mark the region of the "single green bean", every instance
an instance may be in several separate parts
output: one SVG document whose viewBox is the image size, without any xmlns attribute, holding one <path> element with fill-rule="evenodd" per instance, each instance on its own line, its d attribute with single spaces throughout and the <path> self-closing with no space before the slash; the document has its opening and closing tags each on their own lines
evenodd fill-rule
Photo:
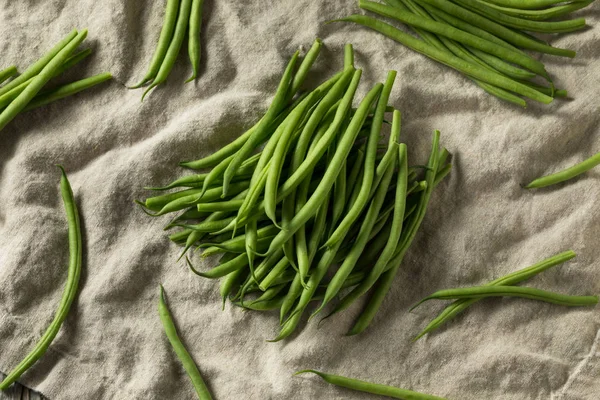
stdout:
<svg viewBox="0 0 600 400">
<path fill-rule="evenodd" d="M 202 272 L 195 269 L 189 258 L 186 257 L 186 261 L 191 271 L 195 274 L 202 277 L 210 279 L 215 279 L 220 278 L 226 276 L 231 273 L 239 270 L 244 268 L 248 265 L 249 261 L 246 253 L 241 253 L 231 260 L 221 264 L 205 272 Z"/>
<path fill-rule="evenodd" d="M 90 88 L 108 80 L 113 78 L 110 73 L 103 73 L 97 75 L 73 82 L 38 94 L 32 100 L 22 111 L 28 111 L 55 101 L 75 94 L 82 91 Z"/>
<path fill-rule="evenodd" d="M 345 70 L 354 68 L 354 52 L 352 44 L 348 43 L 346 43 L 344 49 L 344 68 Z"/>
<path fill-rule="evenodd" d="M 542 21 L 566 15 L 572 12 L 586 7 L 595 1 L 593 0 L 587 0 L 583 1 L 578 1 L 545 9 L 537 10 L 529 10 L 518 8 L 512 8 L 499 6 L 490 2 L 485 3 L 487 6 L 495 9 L 505 14 L 538 21 Z"/>
<path fill-rule="evenodd" d="M 164 19 L 157 46 L 148 70 L 146 74 L 139 83 L 129 88 L 139 88 L 155 78 L 163 62 L 168 49 L 173 37 L 173 33 L 175 29 L 179 7 L 181 0 L 167 0 L 167 4 Z"/>
<path fill-rule="evenodd" d="M 527 189 L 540 188 L 566 181 L 575 177 L 591 169 L 600 164 L 600 153 L 597 153 L 584 161 L 562 171 L 536 179 L 526 186 Z"/>
<path fill-rule="evenodd" d="M 289 264 L 289 260 L 284 255 L 279 261 L 273 268 L 260 283 L 259 286 L 260 290 L 265 291 L 272 286 L 274 282 L 286 269 Z"/>
<path fill-rule="evenodd" d="M 61 194 L 67 218 L 68 226 L 69 256 L 69 262 L 67 282 L 58 308 L 52 321 L 34 348 L 5 378 L 0 384 L 0 390 L 5 390 L 44 355 L 56 336 L 66 318 L 77 293 L 81 273 L 82 261 L 82 237 L 79 213 L 76 205 L 71 187 L 65 172 L 61 165 L 60 167 L 62 173 L 60 183 Z"/>
<path fill-rule="evenodd" d="M 322 39 L 316 38 L 308 52 L 307 52 L 294 77 L 292 81 L 290 91 L 288 95 L 290 99 L 299 90 L 307 76 L 310 69 L 319 55 L 322 45 Z"/>
<path fill-rule="evenodd" d="M 161 62 L 160 67 L 150 86 L 145 91 L 142 96 L 142 102 L 145 97 L 153 88 L 166 81 L 166 80 L 174 65 L 183 42 L 188 25 L 191 11 L 192 0 L 181 0 L 174 31 L 167 49 Z"/>
<path fill-rule="evenodd" d="M 501 6 L 514 8 L 521 9 L 538 9 L 554 5 L 560 3 L 564 2 L 564 0 L 529 0 L 525 1 L 519 0 L 487 0 L 488 2 L 496 4 Z M 582 0 L 574 0 L 574 2 L 578 2 Z"/>
<path fill-rule="evenodd" d="M 232 272 L 222 278 L 220 285 L 220 293 L 222 300 L 222 309 L 224 309 L 226 301 L 232 292 L 235 286 L 239 284 L 243 274 L 246 271 L 242 268 Z"/>
<path fill-rule="evenodd" d="M 306 373 L 314 373 L 328 383 L 338 386 L 354 390 L 398 399 L 409 400 L 444 400 L 442 397 L 435 396 L 395 387 L 372 383 L 355 379 L 329 374 L 314 370 L 309 370 L 298 371 L 295 375 Z"/>
<path fill-rule="evenodd" d="M 296 301 L 301 294 L 304 286 L 303 283 L 303 278 L 298 271 L 295 277 L 291 284 L 287 294 L 286 294 L 282 303 L 280 307 L 280 324 L 282 324 L 288 314 L 292 309 Z"/>
<path fill-rule="evenodd" d="M 191 380 L 199 399 L 200 400 L 212 400 L 212 397 L 199 371 L 197 366 L 189 353 L 183 344 L 179 336 L 172 317 L 164 298 L 164 289 L 162 285 L 160 285 L 160 293 L 158 310 L 161 321 L 167 337 L 172 347 Z"/>
<path fill-rule="evenodd" d="M 188 53 L 192 67 L 193 72 L 191 77 L 185 83 L 195 80 L 198 74 L 198 72 L 201 54 L 201 46 L 200 37 L 202 21 L 202 8 L 204 0 L 193 0 L 190 13 L 188 39 Z"/>
<path fill-rule="evenodd" d="M 447 300 L 454 299 L 480 299 L 490 297 L 517 297 L 537 300 L 559 305 L 568 306 L 592 306 L 598 303 L 598 296 L 574 296 L 551 292 L 533 288 L 514 286 L 475 286 L 475 287 L 451 289 L 440 290 L 426 297 L 410 309 L 411 311 L 424 302 L 433 299 Z"/>
<path fill-rule="evenodd" d="M 16 66 L 11 66 L 1 71 L 0 72 L 0 84 L 1 84 L 8 79 L 18 74 L 18 70 L 17 70 Z"/>
</svg>

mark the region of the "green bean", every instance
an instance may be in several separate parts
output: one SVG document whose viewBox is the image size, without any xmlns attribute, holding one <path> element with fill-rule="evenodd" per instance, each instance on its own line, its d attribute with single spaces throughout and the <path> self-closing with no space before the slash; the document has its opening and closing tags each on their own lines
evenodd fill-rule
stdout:
<svg viewBox="0 0 600 400">
<path fill-rule="evenodd" d="M 332 210 L 332 218 L 330 222 L 331 232 L 336 225 L 342 215 L 344 211 L 346 198 L 346 168 L 348 162 L 344 161 L 341 168 L 337 178 L 334 184 L 334 200 Z"/>
<path fill-rule="evenodd" d="M 220 278 L 226 276 L 231 273 L 239 270 L 245 268 L 248 264 L 248 258 L 246 253 L 241 253 L 231 260 L 227 262 L 221 264 L 213 268 L 206 272 L 202 272 L 195 269 L 189 258 L 186 257 L 186 261 L 191 271 L 195 274 L 202 277 L 210 279 L 215 279 Z"/>
<path fill-rule="evenodd" d="M 153 88 L 166 81 L 166 80 L 174 65 L 183 42 L 188 25 L 192 4 L 192 0 L 181 0 L 181 1 L 174 30 L 170 42 L 162 60 L 159 68 L 152 82 L 142 95 L 142 102 L 145 97 Z M 159 43 L 159 49 L 161 44 Z"/>
<path fill-rule="evenodd" d="M 176 225 L 186 228 L 197 231 L 208 232 L 213 232 L 228 224 L 236 218 L 234 217 L 230 217 L 221 220 L 213 221 L 206 222 L 206 221 L 196 224 L 190 225 L 186 224 Z"/>
<path fill-rule="evenodd" d="M 559 172 L 536 179 L 526 186 L 527 189 L 540 188 L 566 181 L 575 177 L 591 169 L 600 164 L 600 153 L 597 153 L 584 161 Z"/>
<path fill-rule="evenodd" d="M 274 281 L 283 273 L 289 264 L 289 260 L 284 255 L 279 261 L 273 268 L 260 283 L 259 286 L 260 290 L 265 291 L 272 286 Z"/>
<path fill-rule="evenodd" d="M 0 114 L 0 130 L 4 128 L 18 113 L 22 111 L 48 81 L 53 77 L 54 73 L 66 60 L 69 56 L 84 39 L 87 35 L 87 30 L 83 30 L 76 35 L 70 42 L 57 52 L 56 56 L 49 61 L 38 74 L 16 99 L 9 104 Z M 20 78 L 26 73 L 22 73 L 19 77 L 0 89 L 1 92 Z"/>
<path fill-rule="evenodd" d="M 290 119 L 276 142 L 276 146 L 271 159 L 265 184 L 265 212 L 270 219 L 276 224 L 275 213 L 277 195 L 277 189 L 286 154 L 288 153 L 292 140 L 292 136 L 309 108 L 314 104 L 317 97 L 319 96 L 319 92 L 313 92 L 290 114 Z"/>
<path fill-rule="evenodd" d="M 248 222 L 244 236 L 244 250 L 247 255 L 249 262 L 249 266 L 252 276 L 255 277 L 254 273 L 254 261 L 255 255 L 258 250 L 258 232 L 256 220 L 253 220 Z"/>
<path fill-rule="evenodd" d="M 239 238 L 246 239 L 238 241 L 236 236 L 231 243 L 224 242 L 222 243 L 210 243 L 210 247 L 206 248 L 202 255 L 203 258 L 218 254 L 229 252 L 236 253 L 242 253 L 247 252 L 246 242 L 248 241 L 248 235 L 254 235 L 248 228 L 251 224 L 248 224 L 246 228 L 245 234 Z M 264 251 L 268 248 L 270 243 L 274 236 L 269 236 L 265 237 L 257 238 L 256 243 L 250 242 L 255 252 L 260 251 Z"/>
<path fill-rule="evenodd" d="M 346 43 L 344 49 L 344 70 L 346 70 L 354 68 L 354 52 L 352 44 L 348 43 Z"/>
<path fill-rule="evenodd" d="M 529 279 L 538 274 L 550 268 L 563 263 L 575 257 L 576 253 L 570 250 L 558 254 L 533 265 L 514 272 L 489 282 L 485 285 L 491 286 L 495 286 L 499 285 L 504 286 L 515 285 Z M 417 340 L 426 334 L 434 330 L 460 313 L 480 299 L 464 299 L 458 300 L 446 307 L 442 313 L 428 324 L 425 328 L 413 341 Z"/>
<path fill-rule="evenodd" d="M 250 303 L 250 305 L 254 305 L 263 302 L 273 300 L 284 288 L 288 286 L 288 285 L 284 283 L 285 284 L 281 284 L 274 286 L 270 287 L 266 290 L 257 298 Z"/>
<path fill-rule="evenodd" d="M 184 243 L 187 238 L 193 231 L 192 229 L 187 229 L 187 228 L 170 235 L 169 238 L 172 241 L 177 243 L 183 241 L 184 241 Z"/>
<path fill-rule="evenodd" d="M 349 173 L 347 178 L 347 182 L 346 195 L 347 195 L 346 202 L 348 208 L 350 209 L 354 203 L 359 192 L 360 186 L 358 181 L 362 182 L 362 175 L 364 174 L 363 167 L 364 162 L 365 158 L 365 144 L 357 150 L 357 154 L 355 159 L 351 162 L 352 166 Z M 356 195 L 353 194 L 356 189 Z"/>
<path fill-rule="evenodd" d="M 241 148 L 235 155 L 224 174 L 223 189 L 224 194 L 227 194 L 230 181 L 236 173 L 240 165 L 263 140 L 268 133 L 268 127 L 284 107 L 289 91 L 293 77 L 293 71 L 298 58 L 298 51 L 296 51 L 289 62 L 281 80 L 274 98 L 264 117 L 259 123 L 255 130 Z"/>
<path fill-rule="evenodd" d="M 367 292 L 377 281 L 392 258 L 397 247 L 403 227 L 404 216 L 405 212 L 405 203 L 407 187 L 407 175 L 408 169 L 406 149 L 406 145 L 400 143 L 399 150 L 399 158 L 401 165 L 398 172 L 394 212 L 390 236 L 382 252 L 374 266 L 369 272 L 365 280 L 359 285 L 349 294 L 345 296 L 343 302 L 349 304 Z M 339 305 L 338 308 L 343 309 L 343 305 Z M 355 334 L 352 330 L 349 334 Z"/>
<path fill-rule="evenodd" d="M 377 13 L 397 20 L 404 23 L 421 28 L 426 30 L 452 39 L 488 53 L 498 55 L 498 57 L 522 66 L 549 80 L 551 80 L 542 63 L 526 55 L 498 46 L 491 42 L 466 32 L 464 32 L 449 25 L 426 19 L 416 15 L 404 12 L 400 9 L 365 0 L 359 0 L 359 6 L 363 9 Z"/>
<path fill-rule="evenodd" d="M 376 190 L 376 192 L 366 215 L 362 223 L 358 237 L 350 252 L 328 285 L 323 301 L 318 309 L 311 315 L 313 316 L 319 313 L 338 293 L 344 283 L 354 268 L 358 259 L 367 243 L 371 232 L 378 216 L 386 196 L 389 185 L 392 179 L 396 163 L 396 157 L 394 157 L 386 170 L 384 176 Z M 336 243 L 341 245 L 341 240 Z M 346 230 L 343 235 L 348 232 Z"/>
<path fill-rule="evenodd" d="M 486 5 L 505 14 L 517 17 L 539 21 L 547 20 L 565 15 L 577 10 L 584 8 L 594 2 L 594 0 L 586 0 L 584 1 L 578 1 L 571 3 L 540 10 L 529 10 L 517 8 L 502 7 L 495 4 L 486 2 Z"/>
<path fill-rule="evenodd" d="M 285 318 L 292 308 L 297 299 L 301 295 L 303 288 L 303 278 L 298 271 L 295 277 L 291 284 L 287 294 L 285 295 L 282 303 L 280 307 L 280 324 L 282 324 Z"/>
<path fill-rule="evenodd" d="M 554 5 L 562 2 L 565 0 L 530 0 L 526 1 L 518 0 L 486 0 L 492 3 L 502 6 L 507 7 L 522 9 L 537 9 L 546 7 Z M 582 0 L 574 0 L 574 2 L 578 2 Z"/>
<path fill-rule="evenodd" d="M 553 33 L 570 32 L 584 28 L 586 26 L 585 19 L 581 18 L 563 21 L 550 22 L 544 21 L 535 21 L 508 15 L 498 11 L 478 1 L 470 0 L 457 0 L 457 2 L 468 8 L 484 15 L 505 26 L 527 31 Z"/>
<path fill-rule="evenodd" d="M 103 73 L 97 75 L 73 82 L 48 91 L 43 92 L 34 97 L 32 101 L 22 110 L 24 111 L 28 111 L 47 104 L 90 88 L 110 79 L 112 79 L 112 75 L 109 73 Z"/>
<path fill-rule="evenodd" d="M 55 45 L 52 49 L 33 64 L 28 67 L 24 72 L 0 88 L 0 95 L 4 94 L 32 78 L 40 74 L 41 71 L 69 44 L 76 38 L 78 34 L 77 30 L 73 30 L 65 37 Z"/>
<path fill-rule="evenodd" d="M 60 188 L 68 223 L 69 258 L 69 262 L 67 282 L 58 308 L 52 321 L 34 348 L 5 378 L 0 384 L 0 390 L 5 390 L 44 355 L 56 336 L 66 318 L 77 293 L 81 273 L 82 261 L 82 239 L 79 213 L 76 205 L 71 187 L 63 167 L 59 166 L 61 173 Z"/>
<path fill-rule="evenodd" d="M 191 77 L 186 82 L 186 83 L 196 79 L 198 72 L 201 54 L 201 46 L 200 37 L 202 21 L 202 9 L 204 0 L 193 0 L 190 13 L 188 39 L 188 53 L 192 67 L 193 73 Z"/>
<path fill-rule="evenodd" d="M 435 60 L 451 67 L 476 79 L 489 83 L 493 85 L 522 95 L 537 101 L 548 104 L 552 101 L 552 97 L 543 94 L 529 87 L 504 76 L 500 74 L 494 73 L 483 68 L 469 63 L 455 56 L 452 56 L 422 42 L 388 24 L 366 16 L 358 15 L 353 15 L 337 21 L 353 22 L 370 28 L 377 31 L 406 46 Z"/>
<path fill-rule="evenodd" d="M 1 71 L 0 72 L 0 84 L 1 84 L 8 79 L 18 74 L 18 70 L 17 70 L 16 66 L 11 66 Z"/>
<path fill-rule="evenodd" d="M 316 38 L 308 52 L 307 52 L 294 77 L 292 81 L 291 86 L 290 92 L 288 95 L 290 99 L 292 98 L 295 93 L 297 93 L 307 76 L 310 69 L 314 63 L 320 52 L 322 45 L 322 39 Z"/>
<path fill-rule="evenodd" d="M 139 88 L 155 78 L 164 60 L 173 37 L 179 9 L 180 0 L 167 0 L 167 4 L 164 19 L 157 46 L 148 70 L 146 74 L 138 84 L 130 87 L 130 89 Z"/>
<path fill-rule="evenodd" d="M 283 297 L 278 297 L 273 299 L 265 301 L 257 302 L 252 302 L 244 304 L 241 302 L 237 302 L 233 303 L 234 305 L 248 309 L 259 311 L 268 311 L 275 310 L 281 307 L 284 299 Z"/>
<path fill-rule="evenodd" d="M 379 137 L 387 104 L 397 73 L 393 70 L 389 72 L 380 97 L 377 104 L 373 122 L 371 128 L 367 146 L 362 183 L 356 199 L 349 210 L 335 230 L 330 236 L 325 245 L 330 246 L 336 243 L 343 232 L 348 230 L 356 220 L 363 210 L 369 199 L 372 187 L 373 180 L 373 176 L 375 172 L 375 162 L 377 151 L 377 144 Z M 394 110 L 394 121 L 397 125 L 392 128 L 392 132 L 399 132 L 400 128 L 400 113 Z"/>
<path fill-rule="evenodd" d="M 475 286 L 476 287 L 440 290 L 426 297 L 410 309 L 412 310 L 424 302 L 433 299 L 447 300 L 452 299 L 480 299 L 490 297 L 517 297 L 537 300 L 559 305 L 568 306 L 590 306 L 598 303 L 598 296 L 573 296 L 556 293 L 533 288 L 514 286 Z"/>
<path fill-rule="evenodd" d="M 226 301 L 228 297 L 231 293 L 234 287 L 239 284 L 241 278 L 243 273 L 245 272 L 243 268 L 232 272 L 222 278 L 220 286 L 220 293 L 222 300 L 222 309 L 224 309 Z"/>
<path fill-rule="evenodd" d="M 355 114 L 338 147 L 333 158 L 317 188 L 315 190 L 302 209 L 296 214 L 288 226 L 287 231 L 280 231 L 273 240 L 269 249 L 268 253 L 272 252 L 290 238 L 303 225 L 315 214 L 319 206 L 323 203 L 325 195 L 332 187 L 340 171 L 342 165 L 347 156 L 373 102 L 377 100 L 383 86 L 382 84 L 377 84 L 364 98 L 359 107 L 359 111 Z M 355 74 L 353 81 L 355 84 L 350 86 L 356 87 L 360 78 L 360 69 Z M 319 144 L 327 137 L 325 136 L 319 142 Z"/>
<path fill-rule="evenodd" d="M 270 271 L 281 259 L 283 256 L 283 252 L 280 248 L 278 251 L 269 256 L 264 258 L 258 266 L 256 267 L 254 275 L 250 274 L 247 279 L 245 283 L 242 285 L 239 296 L 241 298 L 241 302 L 243 302 L 244 295 L 250 286 L 254 284 L 258 286 L 258 281 L 263 279 Z"/>
<path fill-rule="evenodd" d="M 160 318 L 167 337 L 173 349 L 191 380 L 199 399 L 202 400 L 212 400 L 212 397 L 202 377 L 201 376 L 197 366 L 189 353 L 183 344 L 179 336 L 172 317 L 164 297 L 164 289 L 162 285 L 160 285 L 160 293 L 158 309 Z"/>
<path fill-rule="evenodd" d="M 522 48 L 533 50 L 544 53 L 567 57 L 574 57 L 576 53 L 573 51 L 565 49 L 555 48 L 532 39 L 520 33 L 514 31 L 485 17 L 471 11 L 457 4 L 441 0 L 416 0 L 420 3 L 425 3 L 437 8 L 472 25 L 485 30 L 494 35 L 511 43 L 512 44 Z"/>
<path fill-rule="evenodd" d="M 398 247 L 393 257 L 385 268 L 385 271 L 379 279 L 376 286 L 372 291 L 372 295 L 354 325 L 348 333 L 350 335 L 361 333 L 368 327 L 375 316 L 389 290 L 402 262 L 403 258 L 415 237 L 419 227 L 423 220 L 432 191 L 435 186 L 433 183 L 439 166 L 439 131 L 435 131 L 433 136 L 432 147 L 425 176 L 427 184 L 427 189 L 421 194 L 415 214 L 408 222 L 403 230 Z"/>
<path fill-rule="evenodd" d="M 398 399 L 411 400 L 444 400 L 443 398 L 439 397 L 390 386 L 382 385 L 336 375 L 329 374 L 314 370 L 309 369 L 300 371 L 294 374 L 295 375 L 306 373 L 314 373 L 320 377 L 328 383 L 338 386 L 362 392 L 385 396 Z"/>
</svg>

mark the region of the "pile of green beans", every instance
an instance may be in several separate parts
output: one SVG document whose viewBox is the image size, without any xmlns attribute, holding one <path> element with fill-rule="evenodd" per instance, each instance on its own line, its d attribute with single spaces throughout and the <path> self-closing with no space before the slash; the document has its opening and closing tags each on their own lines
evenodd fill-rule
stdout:
<svg viewBox="0 0 600 400">
<path fill-rule="evenodd" d="M 77 293 L 81 273 L 82 261 L 82 239 L 79 213 L 76 205 L 71 187 L 63 168 L 59 166 L 62 173 L 60 183 L 61 193 L 66 213 L 68 225 L 69 249 L 69 263 L 67 280 L 59 306 L 51 323 L 42 336 L 34 348 L 6 377 L 0 384 L 0 390 L 5 390 L 43 356 L 56 336 L 66 318 Z"/>
<path fill-rule="evenodd" d="M 411 310 L 427 300 L 434 299 L 456 299 L 433 320 L 427 326 L 414 340 L 417 340 L 426 334 L 436 329 L 479 300 L 488 297 L 518 297 L 532 299 L 565 306 L 595 306 L 598 302 L 598 296 L 570 296 L 531 288 L 514 286 L 552 267 L 568 261 L 577 255 L 570 250 L 551 257 L 533 265 L 492 281 L 483 286 L 455 289 L 441 290 L 432 294 L 413 306 Z"/>
<path fill-rule="evenodd" d="M 87 36 L 87 30 L 78 31 L 73 30 L 40 59 L 31 65 L 23 72 L 19 74 L 16 67 L 12 66 L 0 72 L 0 84 L 7 82 L 0 86 L 0 131 L 21 112 L 30 110 L 71 95 L 92 87 L 112 78 L 111 73 L 103 73 L 57 87 L 41 91 L 51 79 L 61 74 L 83 60 L 91 54 L 91 50 L 87 49 L 73 54 L 76 49 Z"/>
<path fill-rule="evenodd" d="M 294 332 L 311 304 L 319 305 L 313 316 L 337 302 L 330 315 L 345 309 L 367 294 L 371 296 L 350 334 L 360 333 L 368 327 L 380 306 L 423 220 L 432 191 L 450 171 L 449 151 L 439 148 L 439 132 L 434 132 L 431 152 L 426 166 L 409 166 L 407 146 L 400 142 L 401 113 L 387 105 L 397 72 L 390 71 L 385 82 L 374 85 L 362 99 L 357 108 L 353 106 L 362 71 L 354 67 L 352 45 L 346 45 L 344 68 L 313 90 L 300 92 L 303 83 L 323 44 L 318 38 L 300 62 L 298 51 L 292 57 L 285 70 L 274 98 L 264 116 L 244 134 L 218 151 L 200 160 L 181 162 L 182 166 L 193 169 L 211 169 L 207 172 L 182 177 L 163 187 L 148 188 L 156 190 L 180 189 L 138 202 L 148 214 L 156 216 L 178 212 L 165 229 L 183 228 L 170 235 L 171 240 L 185 247 L 182 256 L 192 247 L 202 251 L 202 257 L 221 255 L 219 265 L 207 271 L 197 270 L 188 258 L 187 263 L 193 273 L 206 278 L 221 280 L 220 292 L 224 304 L 227 299 L 243 308 L 263 311 L 279 309 L 281 331 L 275 340 L 284 339 Z M 385 114 L 392 110 L 391 132 L 384 146 L 379 145 L 384 134 Z"/>
<path fill-rule="evenodd" d="M 142 100 L 152 89 L 166 81 L 174 65 L 187 32 L 188 38 L 188 53 L 192 69 L 192 75 L 186 83 L 197 79 L 201 55 L 201 47 L 200 38 L 202 19 L 202 9 L 204 0 L 167 0 L 165 16 L 156 49 L 147 72 L 139 83 L 129 88 L 139 88 L 146 85 L 150 85 L 142 95 Z"/>
<path fill-rule="evenodd" d="M 351 378 L 325 373 L 318 371 L 309 369 L 297 372 L 295 375 L 306 373 L 312 373 L 317 375 L 322 378 L 325 382 L 341 387 L 358 391 L 397 399 L 408 400 L 444 400 L 444 398 L 436 396 L 390 386 L 368 382 Z"/>
<path fill-rule="evenodd" d="M 553 20 L 590 5 L 593 0 L 574 0 L 565 2 L 556 0 L 546 2 L 479 0 L 384 0 L 385 4 L 364 0 L 359 0 L 359 7 L 363 9 L 410 26 L 416 34 L 416 38 L 379 19 L 363 15 L 352 15 L 331 22 L 352 22 L 372 29 L 430 58 L 448 66 L 464 74 L 487 92 L 503 100 L 525 107 L 526 103 L 523 97 L 548 104 L 555 98 L 566 97 L 567 91 L 556 89 L 543 63 L 522 51 L 527 50 L 570 58 L 577 54 L 571 50 L 553 47 L 534 36 L 530 32 L 551 33 L 572 32 L 586 27 L 585 19 Z M 547 81 L 548 85 L 542 84 L 539 79 Z"/>
</svg>

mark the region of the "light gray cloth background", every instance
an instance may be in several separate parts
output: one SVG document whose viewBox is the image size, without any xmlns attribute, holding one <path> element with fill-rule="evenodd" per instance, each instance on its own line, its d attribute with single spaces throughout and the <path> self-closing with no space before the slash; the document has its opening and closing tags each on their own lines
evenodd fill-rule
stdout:
<svg viewBox="0 0 600 400">
<path fill-rule="evenodd" d="M 66 167 L 80 208 L 84 233 L 84 261 L 79 293 L 68 318 L 47 353 L 20 381 L 53 399 L 139 399 L 194 398 L 192 386 L 166 340 L 157 312 L 158 284 L 163 283 L 180 332 L 216 399 L 366 399 L 372 396 L 333 387 L 312 376 L 291 377 L 299 369 L 312 368 L 457 399 L 537 399 L 588 400 L 600 398 L 600 308 L 568 308 L 525 300 L 501 299 L 480 302 L 444 328 L 413 344 L 411 340 L 444 306 L 431 301 L 410 315 L 406 309 L 424 295 L 443 288 L 481 284 L 567 249 L 576 250 L 578 258 L 532 279 L 527 285 L 570 294 L 600 294 L 599 169 L 549 189 L 526 191 L 519 184 L 578 162 L 600 150 L 600 48 L 599 3 L 580 13 L 593 28 L 549 39 L 553 45 L 578 50 L 575 60 L 540 55 L 559 87 L 568 89 L 572 99 L 521 109 L 488 96 L 465 77 L 369 30 L 350 24 L 324 25 L 323 21 L 359 12 L 355 1 L 205 1 L 202 66 L 198 83 L 183 84 L 191 72 L 185 47 L 166 83 L 140 102 L 142 91 L 125 89 L 143 76 L 156 45 L 164 11 L 164 2 L 68 0 L 34 1 L 5 1 L 0 10 L 2 68 L 15 63 L 23 70 L 73 28 L 90 28 L 86 43 L 95 54 L 64 80 L 109 71 L 115 75 L 114 82 L 17 117 L 0 135 L 0 370 L 7 372 L 28 353 L 52 319 L 67 277 L 67 223 L 58 190 L 58 162 Z M 278 314 L 247 312 L 228 306 L 221 312 L 217 282 L 196 277 L 177 258 L 180 250 L 168 241 L 162 229 L 169 217 L 149 218 L 132 201 L 150 195 L 142 186 L 166 183 L 187 172 L 177 167 L 179 160 L 199 158 L 220 148 L 253 124 L 267 108 L 287 60 L 296 49 L 307 49 L 317 36 L 326 44 L 311 74 L 309 86 L 330 76 L 342 66 L 344 42 L 354 43 L 357 65 L 364 69 L 360 97 L 391 68 L 399 72 L 390 102 L 403 112 L 402 140 L 408 142 L 411 164 L 425 161 L 433 129 L 442 130 L 442 143 L 453 153 L 454 172 L 435 192 L 426 219 L 380 311 L 369 330 L 357 337 L 343 337 L 361 307 L 354 307 L 317 328 L 315 321 L 285 343 L 267 343 L 278 331 Z"/>
</svg>

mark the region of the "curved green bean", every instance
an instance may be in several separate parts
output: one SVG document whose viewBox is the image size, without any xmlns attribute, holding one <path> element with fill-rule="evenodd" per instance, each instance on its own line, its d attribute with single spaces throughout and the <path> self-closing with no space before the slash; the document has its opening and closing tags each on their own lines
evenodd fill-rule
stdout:
<svg viewBox="0 0 600 400">
<path fill-rule="evenodd" d="M 139 83 L 129 88 L 132 89 L 139 88 L 155 78 L 163 62 L 168 49 L 173 37 L 173 34 L 177 20 L 178 11 L 179 11 L 180 0 L 168 0 L 167 3 L 164 19 L 157 46 L 148 70 L 146 74 Z"/>
<path fill-rule="evenodd" d="M 11 66 L 1 71 L 0 72 L 0 84 L 1 84 L 5 81 L 11 77 L 18 74 L 18 70 L 17 70 L 16 66 Z"/>
<path fill-rule="evenodd" d="M 5 390 L 13 383 L 38 360 L 43 356 L 56 336 L 66 318 L 77 293 L 82 264 L 82 239 L 79 213 L 76 205 L 71 187 L 63 167 L 59 166 L 62 172 L 60 183 L 61 194 L 64 205 L 68 223 L 69 253 L 69 262 L 67 282 L 58 308 L 51 323 L 33 349 L 6 377 L 0 384 L 0 390 Z"/>
<path fill-rule="evenodd" d="M 167 337 L 173 349 L 183 366 L 191 381 L 198 396 L 199 400 L 212 400 L 212 397 L 199 371 L 197 366 L 181 340 L 179 336 L 172 317 L 164 298 L 164 289 L 162 285 L 160 285 L 160 293 L 158 309 L 160 318 Z"/>
<path fill-rule="evenodd" d="M 193 0 L 190 13 L 188 39 L 188 53 L 192 67 L 193 72 L 191 77 L 187 79 L 185 83 L 195 80 L 198 74 L 198 72 L 201 54 L 201 46 L 200 37 L 202 21 L 202 8 L 204 0 Z"/>
<path fill-rule="evenodd" d="M 530 10 L 518 8 L 503 7 L 490 2 L 486 2 L 486 5 L 505 14 L 517 17 L 539 21 L 542 21 L 566 15 L 572 12 L 586 7 L 596 0 L 585 0 L 583 1 L 577 1 L 563 5 L 556 6 L 549 8 L 537 10 Z"/>
<path fill-rule="evenodd" d="M 426 301 L 434 299 L 446 300 L 453 299 L 480 299 L 490 297 L 517 297 L 537 300 L 564 306 L 591 306 L 598 303 L 598 296 L 574 296 L 551 292 L 533 288 L 514 286 L 474 286 L 476 287 L 440 290 L 426 297 L 410 309 L 411 311 Z"/>
<path fill-rule="evenodd" d="M 145 91 L 142 96 L 142 101 L 150 91 L 161 83 L 165 82 L 174 65 L 183 42 L 189 21 L 190 11 L 191 13 L 192 0 L 181 0 L 181 1 L 173 35 L 166 52 L 161 62 L 160 67 L 150 86 Z"/>
<path fill-rule="evenodd" d="M 246 253 L 242 253 L 233 259 L 219 265 L 205 272 L 202 272 L 195 269 L 189 258 L 186 257 L 186 261 L 188 266 L 193 273 L 199 276 L 210 279 L 215 279 L 223 277 L 242 269 L 248 266 L 249 262 L 248 257 Z"/>
<path fill-rule="evenodd" d="M 292 81 L 291 86 L 290 92 L 287 98 L 291 99 L 295 93 L 297 93 L 307 76 L 310 69 L 319 55 L 322 45 L 322 39 L 316 38 L 311 47 L 304 57 Z"/>
<path fill-rule="evenodd" d="M 575 177 L 591 169 L 600 164 L 600 153 L 598 153 L 584 161 L 562 171 L 536 179 L 524 187 L 528 188 L 526 189 L 540 188 L 566 181 Z"/>
<path fill-rule="evenodd" d="M 570 250 L 558 254 L 526 268 L 519 270 L 485 284 L 491 286 L 500 285 L 504 286 L 515 285 L 529 279 L 538 274 L 550 268 L 565 262 L 575 257 L 576 253 Z M 458 300 L 446 307 L 442 313 L 428 324 L 422 332 L 413 339 L 414 342 L 426 334 L 434 330 L 460 313 L 481 299 L 464 299 Z"/>
<path fill-rule="evenodd" d="M 538 9 L 554 5 L 559 3 L 563 3 L 565 0 L 529 0 L 525 1 L 521 0 L 486 0 L 492 3 L 502 6 L 520 9 Z M 583 0 L 574 0 L 574 2 L 579 2 Z"/>
<path fill-rule="evenodd" d="M 329 374 L 314 370 L 309 369 L 296 372 L 294 375 L 306 373 L 312 373 L 317 375 L 328 383 L 338 386 L 354 390 L 398 399 L 409 400 L 444 400 L 444 398 L 395 387 L 372 383 L 355 379 Z"/>
</svg>

